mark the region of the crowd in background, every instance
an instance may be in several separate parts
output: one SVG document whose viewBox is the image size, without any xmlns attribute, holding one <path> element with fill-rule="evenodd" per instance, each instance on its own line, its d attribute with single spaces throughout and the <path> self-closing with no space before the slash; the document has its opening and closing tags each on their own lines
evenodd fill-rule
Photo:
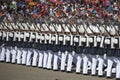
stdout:
<svg viewBox="0 0 120 80">
<path fill-rule="evenodd" d="M 83 18 L 93 20 L 100 19 L 104 21 L 105 19 L 112 20 L 120 22 L 120 0 L 0 0 L 0 17 L 7 17 L 7 19 L 12 20 L 16 18 L 19 19 L 27 18 L 36 19 L 45 18 L 49 20 L 54 20 L 58 19 L 59 20 L 64 19 L 64 21 L 73 20 L 77 18 Z"/>
</svg>

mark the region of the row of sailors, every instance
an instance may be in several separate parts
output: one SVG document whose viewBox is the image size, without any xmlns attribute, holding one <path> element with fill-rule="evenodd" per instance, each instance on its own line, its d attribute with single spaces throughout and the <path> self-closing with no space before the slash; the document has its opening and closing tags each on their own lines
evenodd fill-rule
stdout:
<svg viewBox="0 0 120 80">
<path fill-rule="evenodd" d="M 11 63 L 22 64 L 28 66 L 35 66 L 47 69 L 59 70 L 63 71 L 72 72 L 74 68 L 75 70 L 76 68 L 76 73 L 78 73 L 89 74 L 89 70 L 91 71 L 91 75 L 94 75 L 103 76 L 105 72 L 106 73 L 106 77 L 112 77 L 113 74 L 116 74 L 116 78 L 120 78 L 120 58 L 116 56 L 117 57 L 111 56 L 101 55 L 102 52 L 103 54 L 104 49 L 102 49 L 102 48 L 98 50 L 95 48 L 86 48 L 80 47 L 80 53 L 78 54 L 75 53 L 75 51 L 70 52 L 66 51 L 54 51 L 54 52 L 51 50 L 43 50 L 28 48 L 20 48 L 7 46 L 1 46 L 0 51 L 0 61 L 11 62 Z M 120 54 L 120 50 L 116 50 L 116 52 L 113 50 L 109 50 L 108 52 L 113 54 L 118 53 L 116 54 Z M 92 54 L 87 54 L 85 53 L 90 53 L 91 51 Z M 46 46 L 42 46 L 40 47 L 44 47 Z M 92 52 L 94 51 L 94 53 L 93 54 Z M 95 55 L 98 54 L 99 52 L 99 55 Z M 52 47 L 51 45 L 50 47 Z M 57 47 L 56 45 L 55 47 Z"/>
</svg>

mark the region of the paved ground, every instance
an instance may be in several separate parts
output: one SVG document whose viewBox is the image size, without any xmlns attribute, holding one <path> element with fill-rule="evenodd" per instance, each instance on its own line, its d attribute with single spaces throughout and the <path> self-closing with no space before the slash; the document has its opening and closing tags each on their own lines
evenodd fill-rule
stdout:
<svg viewBox="0 0 120 80">
<path fill-rule="evenodd" d="M 0 80 L 115 80 L 114 78 L 110 79 L 108 79 L 105 77 L 101 77 L 86 75 L 72 73 L 68 73 L 59 71 L 55 71 L 43 69 L 35 67 L 28 67 L 21 65 L 6 63 L 1 63 L 0 61 Z"/>
</svg>

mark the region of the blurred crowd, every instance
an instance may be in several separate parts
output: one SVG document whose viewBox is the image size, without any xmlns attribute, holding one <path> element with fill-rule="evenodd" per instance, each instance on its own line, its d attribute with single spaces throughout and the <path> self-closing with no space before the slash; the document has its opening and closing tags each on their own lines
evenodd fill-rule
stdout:
<svg viewBox="0 0 120 80">
<path fill-rule="evenodd" d="M 23 18 L 32 19 L 38 19 L 43 18 L 49 20 L 59 20 L 70 21 L 68 20 L 75 21 L 73 20 L 83 18 L 86 19 L 91 19 L 89 20 L 93 21 L 97 19 L 100 19 L 104 21 L 105 19 L 110 20 L 112 20 L 120 22 L 120 0 L 0 0 L 0 17 L 5 17 L 10 20 L 17 19 L 25 19 Z"/>
</svg>

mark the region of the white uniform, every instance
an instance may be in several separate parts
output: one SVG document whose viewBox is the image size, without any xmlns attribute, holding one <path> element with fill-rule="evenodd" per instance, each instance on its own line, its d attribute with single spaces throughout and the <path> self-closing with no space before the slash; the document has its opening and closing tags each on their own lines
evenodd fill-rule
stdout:
<svg viewBox="0 0 120 80">
<path fill-rule="evenodd" d="M 29 49 L 28 48 L 27 55 L 26 65 L 29 66 L 31 65 L 32 55 L 32 51 L 33 50 Z"/>
<path fill-rule="evenodd" d="M 96 75 L 96 71 L 97 63 L 97 58 L 94 54 L 94 56 L 92 56 L 92 62 L 91 73 L 92 75 Z"/>
<path fill-rule="evenodd" d="M 7 48 L 5 53 L 6 57 L 6 62 L 10 62 L 10 50 L 11 49 Z"/>
<path fill-rule="evenodd" d="M 17 64 L 21 64 L 22 60 L 21 62 L 21 58 L 22 54 L 21 49 L 17 49 Z"/>
<path fill-rule="evenodd" d="M 120 59 L 119 57 L 117 61 L 116 72 L 116 78 L 119 79 L 120 79 Z"/>
<path fill-rule="evenodd" d="M 73 56 L 70 52 L 68 55 L 67 68 L 67 72 L 70 72 L 72 68 Z"/>
<path fill-rule="evenodd" d="M 26 62 L 27 52 L 24 48 L 22 51 L 22 64 L 26 64 Z"/>
<path fill-rule="evenodd" d="M 38 54 L 37 50 L 34 49 L 33 51 L 33 55 L 32 66 L 37 66 L 38 56 Z"/>
<path fill-rule="evenodd" d="M 83 55 L 83 74 L 88 74 L 88 57 L 85 55 Z"/>
<path fill-rule="evenodd" d="M 38 51 L 39 55 L 38 60 L 38 67 L 43 67 L 43 52 L 42 51 Z"/>
<path fill-rule="evenodd" d="M 82 64 L 81 66 L 82 62 L 82 56 L 79 54 L 76 55 L 77 60 L 76 67 L 76 73 L 81 73 L 81 68 Z"/>
<path fill-rule="evenodd" d="M 3 46 L 1 52 L 0 57 L 0 61 L 5 61 L 5 48 Z"/>
<path fill-rule="evenodd" d="M 98 76 L 103 76 L 103 72 L 104 60 L 101 56 L 99 56 L 98 61 Z"/>
<path fill-rule="evenodd" d="M 16 62 L 16 57 L 17 53 L 15 49 L 13 49 L 11 50 L 12 58 L 11 62 L 14 63 Z"/>
<path fill-rule="evenodd" d="M 47 68 L 47 66 L 48 54 L 45 50 L 43 53 L 44 53 L 43 64 L 43 68 Z"/>
<path fill-rule="evenodd" d="M 54 53 L 54 57 L 53 64 L 53 70 L 58 70 L 58 54 L 56 53 Z"/>
<path fill-rule="evenodd" d="M 106 73 L 106 77 L 111 77 L 112 73 L 113 60 L 112 57 L 107 57 L 107 66 Z"/>
<path fill-rule="evenodd" d="M 64 53 L 62 53 L 61 58 L 61 63 L 60 70 L 63 71 L 65 70 L 66 61 L 67 55 L 69 53 L 66 52 Z"/>
<path fill-rule="evenodd" d="M 48 51 L 48 56 L 47 65 L 47 69 L 51 69 L 52 67 L 52 63 L 53 55 L 52 51 Z"/>
</svg>

